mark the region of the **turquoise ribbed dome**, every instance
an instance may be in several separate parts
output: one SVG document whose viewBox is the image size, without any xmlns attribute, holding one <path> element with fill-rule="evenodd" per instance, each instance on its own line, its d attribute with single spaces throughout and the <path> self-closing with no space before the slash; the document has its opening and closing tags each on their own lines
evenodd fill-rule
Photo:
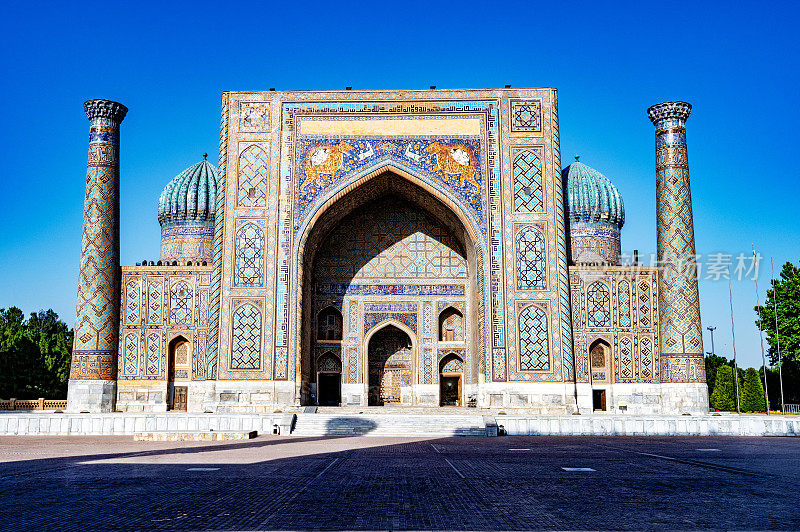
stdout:
<svg viewBox="0 0 800 532">
<path fill-rule="evenodd" d="M 205 159 L 204 160 L 186 169 L 170 181 L 164 189 L 159 198 L 158 219 L 161 225 L 191 222 L 198 223 L 213 222 L 215 210 L 215 202 L 217 186 L 217 168 Z"/>
<path fill-rule="evenodd" d="M 625 218 L 624 207 L 622 197 L 615 185 L 605 176 L 596 170 L 576 160 L 562 171 L 562 176 L 564 187 L 565 207 L 570 222 L 582 222 L 586 223 L 599 222 L 605 222 L 613 224 L 621 229 L 624 224 Z"/>
</svg>

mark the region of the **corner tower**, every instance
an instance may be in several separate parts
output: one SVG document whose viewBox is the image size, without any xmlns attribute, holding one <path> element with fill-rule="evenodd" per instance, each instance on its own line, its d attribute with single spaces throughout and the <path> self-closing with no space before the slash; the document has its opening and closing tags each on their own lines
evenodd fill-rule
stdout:
<svg viewBox="0 0 800 532">
<path fill-rule="evenodd" d="M 675 101 L 657 104 L 646 110 L 656 130 L 656 160 L 657 252 L 660 269 L 659 281 L 660 371 L 663 404 L 677 410 L 707 412 L 708 404 L 707 388 L 705 384 L 704 354 L 702 342 L 691 195 L 690 188 L 685 125 L 692 108 L 687 102 Z M 681 384 L 673 387 L 669 383 Z"/>
<path fill-rule="evenodd" d="M 113 410 L 116 387 L 116 362 L 118 345 L 120 290 L 119 255 L 119 127 L 128 110 L 123 104 L 107 100 L 95 99 L 84 102 L 85 112 L 91 123 L 89 141 L 81 252 L 74 339 L 68 394 L 68 410 L 73 411 L 105 412 Z"/>
</svg>

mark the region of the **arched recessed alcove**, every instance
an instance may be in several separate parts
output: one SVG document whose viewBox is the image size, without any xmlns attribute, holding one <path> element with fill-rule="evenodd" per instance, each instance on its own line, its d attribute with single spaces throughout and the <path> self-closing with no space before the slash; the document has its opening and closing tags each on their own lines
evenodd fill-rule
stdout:
<svg viewBox="0 0 800 532">
<path fill-rule="evenodd" d="M 446 342 L 463 342 L 465 338 L 464 321 L 464 316 L 459 310 L 451 306 L 449 306 L 442 311 L 439 315 L 438 325 L 439 341 Z"/>
<path fill-rule="evenodd" d="M 191 344 L 183 335 L 178 335 L 169 342 L 168 347 L 167 398 L 167 410 L 183 411 L 187 411 L 188 393 L 188 383 L 190 379 L 191 363 Z"/>
<path fill-rule="evenodd" d="M 611 345 L 604 338 L 598 338 L 591 343 L 589 347 L 589 360 L 593 399 L 593 409 L 596 411 L 605 411 L 607 403 L 606 390 L 605 386 L 601 388 L 597 387 L 611 383 L 611 364 L 612 352 Z"/>
<path fill-rule="evenodd" d="M 395 325 L 389 324 L 379 329 L 370 336 L 367 342 L 368 403 L 371 406 L 378 406 L 401 403 L 402 397 L 402 388 L 411 386 L 413 375 L 413 358 L 414 352 L 412 340 L 408 333 Z"/>
<path fill-rule="evenodd" d="M 300 361 L 297 378 L 301 383 L 301 390 L 313 389 L 312 355 L 322 348 L 318 343 L 330 340 L 321 338 L 314 322 L 322 318 L 321 312 L 330 307 L 341 309 L 343 367 L 352 368 L 342 372 L 343 395 L 346 389 L 359 393 L 361 404 L 366 404 L 370 377 L 364 369 L 367 349 L 363 341 L 369 329 L 382 319 L 396 319 L 411 327 L 413 335 L 432 343 L 439 338 L 437 301 L 445 297 L 463 302 L 464 311 L 454 310 L 461 315 L 462 340 L 465 344 L 465 362 L 472 369 L 464 374 L 477 379 L 477 358 L 484 352 L 477 322 L 484 318 L 477 315 L 478 282 L 480 246 L 466 217 L 445 200 L 443 195 L 425 184 L 394 172 L 386 172 L 368 179 L 327 202 L 299 238 L 300 317 L 298 340 Z M 412 375 L 412 384 L 436 384 L 436 360 L 432 371 Z M 433 357 L 431 350 L 417 354 Z"/>
</svg>

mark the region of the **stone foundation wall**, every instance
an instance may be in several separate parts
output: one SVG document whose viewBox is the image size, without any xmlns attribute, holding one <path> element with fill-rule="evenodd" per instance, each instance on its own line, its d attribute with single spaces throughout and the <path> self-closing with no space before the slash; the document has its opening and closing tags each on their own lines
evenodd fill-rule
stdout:
<svg viewBox="0 0 800 532">
<path fill-rule="evenodd" d="M 69 411 L 80 412 L 106 412 L 113 411 L 115 403 L 117 384 L 115 381 L 92 380 L 79 380 L 71 379 L 69 384 L 67 401 Z"/>
<path fill-rule="evenodd" d="M 506 383 L 485 383 L 480 386 L 478 394 L 478 407 L 485 408 L 504 408 L 525 409 L 534 413 L 547 414 L 570 414 L 575 411 L 575 385 L 571 383 L 532 383 L 508 382 Z"/>
</svg>

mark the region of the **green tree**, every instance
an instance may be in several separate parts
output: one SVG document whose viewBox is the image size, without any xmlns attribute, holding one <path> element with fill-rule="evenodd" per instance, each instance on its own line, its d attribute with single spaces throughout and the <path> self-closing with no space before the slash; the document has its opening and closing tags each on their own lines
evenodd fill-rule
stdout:
<svg viewBox="0 0 800 532">
<path fill-rule="evenodd" d="M 800 404 L 800 361 L 784 359 L 781 370 L 783 379 L 784 402 L 788 404 Z M 770 404 L 772 409 L 780 410 L 781 401 L 781 383 L 779 379 L 781 371 L 776 366 L 768 369 L 767 374 Z"/>
<path fill-rule="evenodd" d="M 6 398 L 11 397 L 26 399 L 42 397 L 61 398 L 66 396 L 72 345 L 73 333 L 54 311 L 50 310 L 33 313 L 25 321 L 23 312 L 14 306 L 8 309 L 0 309 L 0 397 Z"/>
<path fill-rule="evenodd" d="M 710 355 L 705 357 L 706 379 L 709 395 L 713 394 L 717 371 L 722 365 L 732 366 L 732 362 L 722 356 L 716 355 Z"/>
<path fill-rule="evenodd" d="M 765 412 L 765 398 L 764 389 L 759 372 L 753 368 L 748 368 L 745 372 L 744 379 L 741 390 L 741 401 L 740 406 L 742 411 L 749 412 Z"/>
<path fill-rule="evenodd" d="M 710 407 L 723 411 L 735 411 L 736 409 L 734 384 L 733 379 L 733 368 L 727 365 L 723 365 L 717 368 L 714 389 L 710 399 Z"/>
<path fill-rule="evenodd" d="M 756 325 L 761 327 L 766 333 L 769 344 L 768 350 L 770 362 L 774 366 L 778 361 L 778 337 L 776 333 L 774 304 L 777 303 L 778 327 L 780 334 L 780 345 L 781 357 L 785 360 L 792 360 L 800 362 L 800 267 L 786 261 L 778 279 L 772 279 L 772 288 L 767 290 L 767 295 L 764 305 L 754 307 L 757 315 Z"/>
</svg>

